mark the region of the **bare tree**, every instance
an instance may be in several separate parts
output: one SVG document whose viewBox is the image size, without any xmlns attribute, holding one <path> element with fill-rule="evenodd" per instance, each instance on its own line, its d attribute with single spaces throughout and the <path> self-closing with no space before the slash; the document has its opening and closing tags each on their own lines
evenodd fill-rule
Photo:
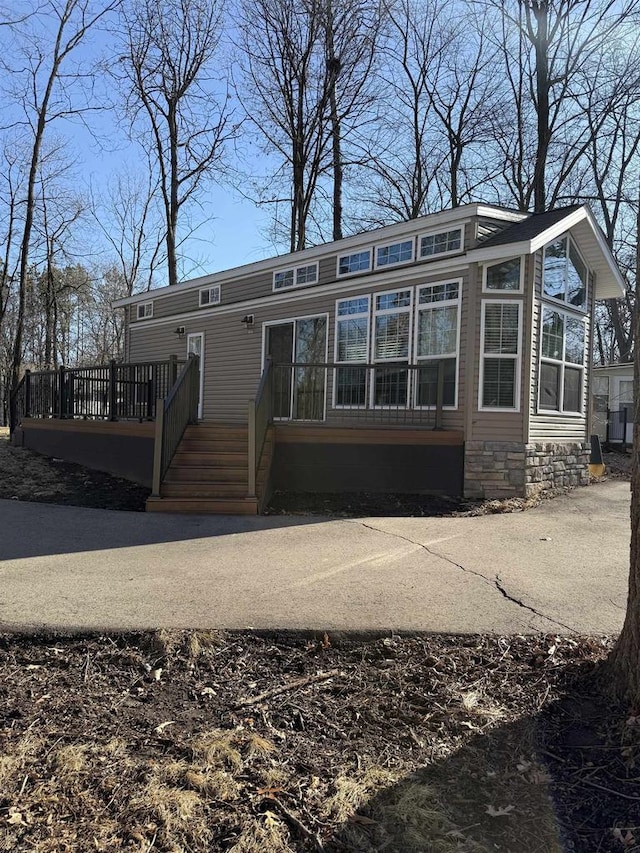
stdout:
<svg viewBox="0 0 640 853">
<path fill-rule="evenodd" d="M 542 212 L 557 202 L 562 185 L 570 178 L 588 142 L 588 133 L 566 110 L 573 105 L 572 86 L 583 64 L 611 44 L 612 38 L 621 39 L 633 26 L 634 17 L 640 8 L 638 0 L 499 0 L 491 0 L 502 19 L 500 40 L 505 50 L 505 66 L 512 93 L 518 100 L 514 103 L 516 131 L 519 135 L 514 153 L 521 160 L 516 165 L 516 173 L 528 154 L 533 157 L 534 167 L 529 187 L 522 187 L 522 172 L 518 174 L 518 194 L 523 207 L 528 208 L 532 200 L 535 212 Z M 535 114 L 536 132 L 533 140 L 527 138 L 526 115 L 531 105 Z M 549 157 L 553 151 L 556 166 L 551 189 L 548 172 Z M 519 79 L 519 69 L 523 69 L 525 79 Z M 579 134 L 572 139 L 570 134 L 576 128 Z"/>
<path fill-rule="evenodd" d="M 50 125 L 57 120 L 79 114 L 87 105 L 85 94 L 80 102 L 76 97 L 81 74 L 77 67 L 67 68 L 70 60 L 92 28 L 114 8 L 117 0 L 96 6 L 91 0 L 66 0 L 61 4 L 48 0 L 37 7 L 37 12 L 19 24 L 12 24 L 13 51 L 1 61 L 11 83 L 10 95 L 20 114 L 14 125 L 21 128 L 28 143 L 27 172 L 19 248 L 18 294 L 11 371 L 11 387 L 17 387 L 22 356 L 25 309 L 28 284 L 29 258 L 36 205 L 38 173 L 45 134 Z"/>
<path fill-rule="evenodd" d="M 166 259 L 162 253 L 162 246 L 164 241 L 162 224 L 156 215 L 155 203 L 158 187 L 150 168 L 145 174 L 139 169 L 135 174 L 128 170 L 116 175 L 98 200 L 94 196 L 91 213 L 112 251 L 119 274 L 124 284 L 124 291 L 121 296 L 129 296 L 134 292 L 151 289 L 156 270 Z"/>
<path fill-rule="evenodd" d="M 122 54 L 118 71 L 127 88 L 127 99 L 134 134 L 141 125 L 147 128 L 142 141 L 158 170 L 158 183 L 164 211 L 168 281 L 171 286 L 178 282 L 179 216 L 188 202 L 197 200 L 207 181 L 216 172 L 222 170 L 225 146 L 235 135 L 237 127 L 233 125 L 227 92 L 220 90 L 218 75 L 222 12 L 219 0 L 168 0 L 160 6 L 155 0 L 136 1 L 124 6 L 121 17 Z"/>
<path fill-rule="evenodd" d="M 379 8 L 369 0 L 258 0 L 242 6 L 240 65 L 243 77 L 240 95 L 248 117 L 264 142 L 265 151 L 280 162 L 270 182 L 283 180 L 287 188 L 289 219 L 286 228 L 290 252 L 304 248 L 309 240 L 309 221 L 321 219 L 314 215 L 325 176 L 332 175 L 331 204 L 332 234 L 336 240 L 342 235 L 344 168 L 351 159 L 345 156 L 345 146 L 369 109 L 370 95 L 367 91 L 379 28 Z"/>
</svg>

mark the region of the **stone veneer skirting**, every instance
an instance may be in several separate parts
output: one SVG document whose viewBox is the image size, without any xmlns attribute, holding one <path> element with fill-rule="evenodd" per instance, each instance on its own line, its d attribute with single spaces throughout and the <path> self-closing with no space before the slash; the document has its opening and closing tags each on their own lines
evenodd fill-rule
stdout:
<svg viewBox="0 0 640 853">
<path fill-rule="evenodd" d="M 560 487 L 589 485 L 589 472 L 590 444 L 583 442 L 524 443 L 500 441 L 468 441 L 465 445 L 464 476 L 464 497 L 491 499 L 511 496 L 528 497 L 543 490 Z"/>
</svg>

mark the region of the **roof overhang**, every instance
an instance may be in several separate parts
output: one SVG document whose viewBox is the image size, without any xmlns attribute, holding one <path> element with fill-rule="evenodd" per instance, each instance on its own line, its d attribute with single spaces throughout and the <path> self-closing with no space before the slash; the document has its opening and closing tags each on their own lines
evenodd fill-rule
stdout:
<svg viewBox="0 0 640 853">
<path fill-rule="evenodd" d="M 519 242 L 498 244 L 494 246 L 472 250 L 468 255 L 468 259 L 481 263 L 519 255 L 531 254 L 539 250 L 568 231 L 572 232 L 587 263 L 596 275 L 596 300 L 624 297 L 626 284 L 602 232 L 589 207 L 584 205 L 560 220 L 531 239 Z"/>
</svg>

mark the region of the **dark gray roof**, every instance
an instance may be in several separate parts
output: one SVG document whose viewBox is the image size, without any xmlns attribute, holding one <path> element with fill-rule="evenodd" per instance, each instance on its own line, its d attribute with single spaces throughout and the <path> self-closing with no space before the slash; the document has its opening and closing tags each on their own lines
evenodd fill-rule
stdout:
<svg viewBox="0 0 640 853">
<path fill-rule="evenodd" d="M 530 240 L 558 222 L 572 212 L 579 209 L 583 205 L 573 205 L 538 214 L 532 214 L 528 218 L 513 224 L 488 239 L 480 245 L 484 248 Z"/>
</svg>

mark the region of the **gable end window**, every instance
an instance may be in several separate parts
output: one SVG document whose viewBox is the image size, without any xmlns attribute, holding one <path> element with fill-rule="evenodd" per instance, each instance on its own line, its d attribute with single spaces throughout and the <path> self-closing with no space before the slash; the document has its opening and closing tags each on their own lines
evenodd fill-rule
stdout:
<svg viewBox="0 0 640 853">
<path fill-rule="evenodd" d="M 314 284 L 318 281 L 318 263 L 311 264 L 279 271 L 274 273 L 273 278 L 273 289 L 274 291 Z"/>
<path fill-rule="evenodd" d="M 488 266 L 484 268 L 483 290 L 491 291 L 521 292 L 523 288 L 522 285 L 522 280 L 524 269 L 524 265 L 521 258 L 517 257 Z"/>
<path fill-rule="evenodd" d="M 370 271 L 371 269 L 371 250 L 366 250 L 338 257 L 338 263 L 337 272 L 338 276 L 348 275 Z"/>
<path fill-rule="evenodd" d="M 411 262 L 413 259 L 414 239 L 404 241 L 395 243 L 388 245 L 376 247 L 376 268 Z"/>
<path fill-rule="evenodd" d="M 221 289 L 220 284 L 199 290 L 199 307 L 205 307 L 220 304 L 221 298 Z"/>
<path fill-rule="evenodd" d="M 570 236 L 566 235 L 547 245 L 544 250 L 543 277 L 543 295 L 582 310 L 586 310 L 588 277 L 588 270 Z"/>
<path fill-rule="evenodd" d="M 519 387 L 521 336 L 521 301 L 483 300 L 481 318 L 481 360 L 480 409 L 488 409 L 514 411 L 519 411 Z"/>
<path fill-rule="evenodd" d="M 428 258 L 436 255 L 447 254 L 461 251 L 463 247 L 463 227 L 457 228 L 435 233 L 426 234 L 419 237 L 419 258 Z"/>
<path fill-rule="evenodd" d="M 139 303 L 137 306 L 137 319 L 139 320 L 153 318 L 153 302 L 146 302 L 144 303 Z"/>
<path fill-rule="evenodd" d="M 539 409 L 561 413 L 580 414 L 583 407 L 585 345 L 585 325 L 582 319 L 545 306 L 542 315 L 540 376 L 538 393 Z"/>
</svg>

